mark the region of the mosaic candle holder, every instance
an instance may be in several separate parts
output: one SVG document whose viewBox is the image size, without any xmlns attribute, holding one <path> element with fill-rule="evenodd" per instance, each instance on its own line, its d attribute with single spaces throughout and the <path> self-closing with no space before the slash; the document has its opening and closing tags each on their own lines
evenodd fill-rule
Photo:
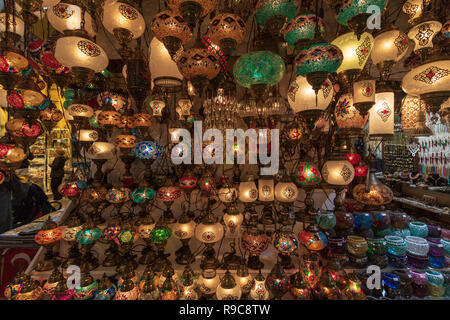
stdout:
<svg viewBox="0 0 450 320">
<path fill-rule="evenodd" d="M 415 222 L 410 222 L 409 227 L 409 231 L 410 229 L 411 236 L 421 237 L 422 238 L 426 238 L 428 235 L 428 228 L 426 224 L 422 222 L 414 221 Z"/>
</svg>

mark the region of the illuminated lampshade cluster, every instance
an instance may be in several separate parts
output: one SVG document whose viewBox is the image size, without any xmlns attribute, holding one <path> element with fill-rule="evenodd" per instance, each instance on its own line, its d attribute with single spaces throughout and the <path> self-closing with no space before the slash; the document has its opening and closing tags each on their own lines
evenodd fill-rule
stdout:
<svg viewBox="0 0 450 320">
<path fill-rule="evenodd" d="M 234 65 L 233 70 L 233 74 L 236 81 L 243 87 L 249 88 L 253 85 L 274 85 L 281 80 L 285 72 L 285 64 L 280 56 L 269 51 L 254 51 L 241 56 Z"/>
<path fill-rule="evenodd" d="M 153 17 L 151 27 L 152 31 L 156 38 L 164 43 L 164 45 L 172 56 L 179 50 L 181 46 L 187 43 L 192 37 L 192 33 L 189 27 L 182 17 L 173 11 L 171 10 L 165 10 L 160 12 Z"/>
</svg>

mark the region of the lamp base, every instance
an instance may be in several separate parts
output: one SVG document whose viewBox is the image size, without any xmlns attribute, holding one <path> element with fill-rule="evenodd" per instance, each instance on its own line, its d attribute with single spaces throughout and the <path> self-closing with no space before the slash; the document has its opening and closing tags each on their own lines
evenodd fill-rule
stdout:
<svg viewBox="0 0 450 320">
<path fill-rule="evenodd" d="M 348 24 L 351 29 L 355 32 L 358 41 L 360 40 L 361 36 L 366 28 L 367 26 L 367 21 L 371 15 L 371 13 L 360 13 L 348 20 Z"/>
<path fill-rule="evenodd" d="M 102 264 L 105 267 L 111 267 L 116 266 L 120 263 L 121 259 L 121 256 L 117 247 L 114 243 L 110 245 L 110 246 L 106 251 L 107 254 Z"/>
<path fill-rule="evenodd" d="M 157 255 L 156 253 L 151 246 L 147 246 L 142 250 L 141 255 L 140 259 L 139 257 L 138 263 L 142 265 L 149 265 L 153 264 L 156 259 Z"/>
<path fill-rule="evenodd" d="M 278 254 L 278 256 L 280 259 L 280 264 L 283 268 L 284 269 L 294 269 L 294 265 L 293 265 L 291 257 L 288 255 Z"/>
<path fill-rule="evenodd" d="M 188 244 L 184 244 L 183 246 L 178 249 L 175 253 L 176 257 L 175 261 L 179 264 L 182 265 L 187 265 L 191 263 L 195 258 L 192 253 L 190 248 Z"/>
<path fill-rule="evenodd" d="M 259 255 L 250 255 L 248 259 L 247 266 L 249 269 L 258 270 L 264 268 L 264 263 L 261 262 L 259 258 Z"/>
<path fill-rule="evenodd" d="M 275 15 L 268 18 L 267 17 L 266 23 L 266 27 L 269 32 L 273 37 L 277 37 L 280 35 L 280 31 L 283 27 L 286 22 L 286 17 L 282 15 Z"/>
<path fill-rule="evenodd" d="M 197 20 L 201 17 L 203 10 L 202 6 L 197 2 L 193 1 L 186 1 L 181 3 L 179 9 L 181 14 L 183 18 L 187 23 L 191 30 L 192 32 L 194 28 Z"/>
</svg>

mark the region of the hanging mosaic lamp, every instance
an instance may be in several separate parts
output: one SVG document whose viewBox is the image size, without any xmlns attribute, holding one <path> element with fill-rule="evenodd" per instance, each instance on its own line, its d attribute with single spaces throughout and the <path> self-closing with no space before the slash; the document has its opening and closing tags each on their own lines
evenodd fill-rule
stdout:
<svg viewBox="0 0 450 320">
<path fill-rule="evenodd" d="M 341 95 L 336 105 L 335 114 L 338 128 L 341 132 L 349 136 L 356 136 L 360 135 L 368 119 L 368 115 L 362 117 L 360 113 L 353 104 L 353 98 L 352 94 L 349 93 Z"/>
<path fill-rule="evenodd" d="M 192 33 L 190 29 L 187 24 L 181 16 L 170 10 L 165 10 L 158 13 L 153 17 L 151 27 L 153 33 L 157 39 L 163 42 L 170 55 L 174 56 L 177 51 L 192 38 Z"/>
<path fill-rule="evenodd" d="M 255 10 L 255 17 L 257 24 L 268 29 L 271 34 L 277 35 L 286 22 L 291 20 L 296 16 L 297 6 L 294 0 L 260 0 L 256 3 Z"/>
<path fill-rule="evenodd" d="M 319 33 L 323 36 L 325 32 L 325 25 L 320 16 L 317 23 L 316 15 L 311 13 L 305 13 L 299 15 L 287 23 L 285 25 L 282 30 L 282 33 L 286 42 L 291 46 L 294 46 L 297 52 L 298 52 L 303 48 L 313 39 L 317 26 L 318 26 Z"/>
<path fill-rule="evenodd" d="M 192 30 L 193 30 L 196 22 L 199 18 L 204 17 L 212 12 L 217 7 L 219 0 L 167 0 L 167 6 L 175 12 L 179 12 Z"/>
<path fill-rule="evenodd" d="M 245 34 L 246 30 L 246 25 L 244 20 L 239 16 L 233 13 L 222 13 L 215 16 L 210 22 L 208 26 L 208 30 L 206 35 L 215 43 L 219 45 L 226 55 L 229 55 L 244 39 Z"/>
</svg>

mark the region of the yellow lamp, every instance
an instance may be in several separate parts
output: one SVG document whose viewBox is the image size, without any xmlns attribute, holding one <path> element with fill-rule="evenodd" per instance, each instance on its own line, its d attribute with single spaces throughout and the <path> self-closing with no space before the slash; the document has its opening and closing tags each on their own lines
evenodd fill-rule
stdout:
<svg viewBox="0 0 450 320">
<path fill-rule="evenodd" d="M 408 33 L 408 37 L 413 40 L 415 44 L 414 51 L 419 53 L 423 50 L 425 50 L 433 48 L 433 39 L 436 35 L 442 28 L 442 24 L 438 21 L 431 19 L 430 20 L 418 24 L 413 27 Z"/>
<path fill-rule="evenodd" d="M 102 22 L 106 30 L 111 33 L 115 35 L 121 30 L 126 30 L 132 40 L 138 38 L 143 34 L 146 26 L 143 16 L 137 9 L 124 2 L 118 1 L 112 1 L 108 2 L 103 5 Z"/>
<path fill-rule="evenodd" d="M 298 189 L 296 185 L 291 181 L 290 182 L 287 177 L 287 179 L 279 182 L 275 187 L 275 196 L 276 200 L 281 202 L 284 203 L 288 203 L 295 202 L 297 198 L 298 194 Z"/>
<path fill-rule="evenodd" d="M 248 203 L 256 201 L 258 196 L 258 188 L 257 188 L 255 183 L 250 176 L 250 180 L 246 182 L 241 182 L 239 186 L 239 200 L 245 203 Z"/>
</svg>

